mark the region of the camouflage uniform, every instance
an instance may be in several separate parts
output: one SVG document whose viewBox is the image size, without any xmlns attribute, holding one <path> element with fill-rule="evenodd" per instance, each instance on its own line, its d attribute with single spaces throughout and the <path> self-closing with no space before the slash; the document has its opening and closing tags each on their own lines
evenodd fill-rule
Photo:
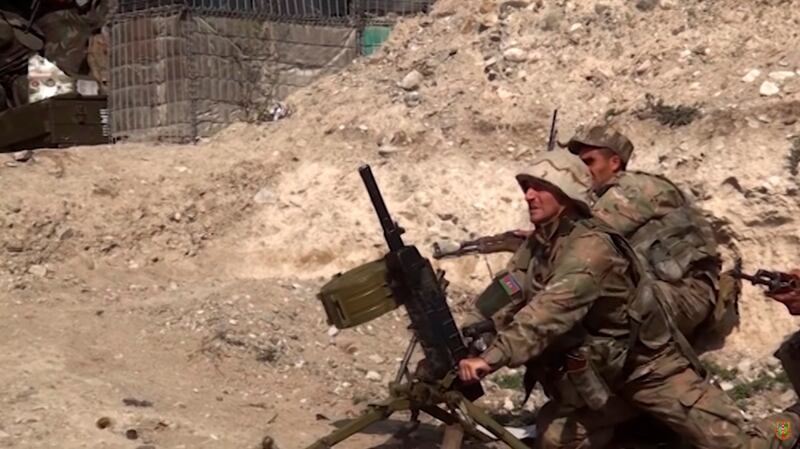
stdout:
<svg viewBox="0 0 800 449">
<path fill-rule="evenodd" d="M 747 430 L 741 412 L 724 392 L 701 377 L 685 354 L 687 346 L 679 348 L 673 339 L 674 329 L 650 278 L 632 249 L 620 235 L 595 219 L 563 216 L 555 222 L 537 228 L 513 257 L 508 271 L 498 278 L 507 296 L 481 297 L 467 321 L 472 322 L 492 317 L 499 332 L 481 356 L 493 369 L 521 366 L 534 358 L 545 373 L 543 383 L 551 399 L 537 415 L 540 448 L 603 448 L 611 439 L 616 426 L 643 411 L 657 418 L 698 448 L 763 448 L 792 447 L 796 436 L 780 443 L 772 434 L 771 420 Z M 574 160 L 570 165 L 551 153 L 537 160 L 531 172 L 544 173 L 538 177 L 560 187 L 542 167 L 556 158 L 556 170 L 568 170 L 579 180 L 583 169 L 587 192 L 589 187 L 588 174 L 580 161 L 565 152 L 559 152 Z M 800 422 L 800 416 L 787 412 L 777 416 L 796 430 Z"/>
<path fill-rule="evenodd" d="M 66 7 L 44 1 L 31 22 L 30 18 L 31 11 L 9 5 L 0 6 L 0 111 L 9 106 L 17 106 L 28 102 L 27 67 L 29 57 L 40 52 L 68 75 L 74 77 L 86 77 L 92 75 L 101 85 L 107 77 L 107 55 L 102 55 L 104 43 L 102 35 L 98 32 L 109 16 L 109 0 L 96 0 L 81 7 L 74 3 Z M 101 57 L 89 57 L 89 48 L 96 48 Z"/>
<path fill-rule="evenodd" d="M 718 302 L 719 280 L 721 263 L 714 234 L 710 224 L 686 197 L 679 187 L 663 177 L 642 172 L 621 171 L 596 191 L 598 198 L 592 213 L 627 238 L 641 256 L 667 295 L 667 303 L 681 332 L 692 340 L 701 328 L 706 335 L 715 331 L 725 335 L 730 329 L 723 329 L 725 314 L 731 311 L 730 300 Z M 606 127 L 598 126 L 579 133 L 566 144 L 577 155 L 582 145 L 612 149 L 626 165 L 633 150 L 633 144 L 623 135 Z"/>
<path fill-rule="evenodd" d="M 0 112 L 10 105 L 17 105 L 27 103 L 27 72 L 28 58 L 42 48 L 43 42 L 32 30 L 26 30 L 28 21 L 9 6 L 0 7 Z"/>
<path fill-rule="evenodd" d="M 109 12 L 109 0 L 95 0 L 83 8 L 76 6 L 51 10 L 43 13 L 34 21 L 36 27 L 42 31 L 45 41 L 43 56 L 55 64 L 69 76 L 89 76 L 92 71 L 89 62 L 89 51 L 91 42 L 108 18 Z"/>
</svg>

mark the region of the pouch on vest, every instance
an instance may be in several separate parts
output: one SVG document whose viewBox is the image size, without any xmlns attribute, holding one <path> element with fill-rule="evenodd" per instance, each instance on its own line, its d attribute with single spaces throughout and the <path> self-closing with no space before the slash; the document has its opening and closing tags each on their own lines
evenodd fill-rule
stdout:
<svg viewBox="0 0 800 449">
<path fill-rule="evenodd" d="M 676 282 L 685 277 L 695 264 L 705 260 L 718 260 L 718 254 L 716 250 L 716 240 L 705 220 L 697 213 L 688 207 L 684 206 L 658 219 L 652 220 L 640 228 L 630 239 L 632 246 L 640 253 L 644 255 L 657 278 L 669 282 Z M 718 267 L 713 263 L 703 263 L 703 271 L 708 270 L 712 277 L 718 276 Z"/>
<path fill-rule="evenodd" d="M 565 368 L 567 376 L 575 390 L 588 407 L 593 410 L 598 410 L 603 408 L 608 402 L 612 394 L 610 389 L 604 380 L 600 375 L 592 362 L 584 351 L 579 351 L 575 353 L 566 354 L 565 363 Z"/>
<path fill-rule="evenodd" d="M 667 322 L 654 295 L 653 280 L 644 277 L 640 282 L 639 288 L 637 289 L 636 296 L 630 304 L 628 312 L 630 318 L 636 326 L 636 331 L 630 336 L 646 347 L 652 350 L 656 350 L 665 346 L 672 338 L 670 330 Z"/>
<path fill-rule="evenodd" d="M 701 335 L 705 338 L 720 338 L 729 335 L 733 329 L 739 325 L 740 321 L 739 304 L 742 288 L 742 281 L 730 272 L 725 272 L 720 275 L 717 285 L 717 299 L 709 316 L 701 326 L 700 331 L 697 335 Z"/>
<path fill-rule="evenodd" d="M 494 278 L 489 286 L 481 293 L 476 301 L 476 306 L 482 315 L 487 318 L 493 317 L 496 313 L 504 307 L 514 302 L 522 299 L 522 287 L 520 283 L 513 274 L 506 272 L 502 272 Z"/>
</svg>

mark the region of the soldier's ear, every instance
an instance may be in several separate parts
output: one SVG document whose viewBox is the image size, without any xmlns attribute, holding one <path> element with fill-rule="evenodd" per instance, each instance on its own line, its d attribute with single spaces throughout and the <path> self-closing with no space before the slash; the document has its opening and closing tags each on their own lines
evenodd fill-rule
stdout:
<svg viewBox="0 0 800 449">
<path fill-rule="evenodd" d="M 612 154 L 609 159 L 609 163 L 611 167 L 614 172 L 617 172 L 623 169 L 623 164 L 622 160 L 619 155 L 615 154 Z"/>
</svg>

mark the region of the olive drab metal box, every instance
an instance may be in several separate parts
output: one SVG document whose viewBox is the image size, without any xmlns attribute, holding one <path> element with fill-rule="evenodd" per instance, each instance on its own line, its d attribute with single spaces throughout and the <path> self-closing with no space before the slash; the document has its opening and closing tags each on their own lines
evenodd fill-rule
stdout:
<svg viewBox="0 0 800 449">
<path fill-rule="evenodd" d="M 78 145 L 92 145 L 110 143 L 110 131 L 106 96 L 83 96 L 73 93 L 51 97 L 37 102 L 9 109 L 0 114 L 0 150 L 11 151 L 40 148 L 73 146 Z"/>
<path fill-rule="evenodd" d="M 367 322 L 399 307 L 388 284 L 388 271 L 384 259 L 379 259 L 362 265 L 345 272 L 337 274 L 327 283 L 323 285 L 317 297 L 323 304 L 329 323 L 340 329 L 352 327 Z"/>
</svg>

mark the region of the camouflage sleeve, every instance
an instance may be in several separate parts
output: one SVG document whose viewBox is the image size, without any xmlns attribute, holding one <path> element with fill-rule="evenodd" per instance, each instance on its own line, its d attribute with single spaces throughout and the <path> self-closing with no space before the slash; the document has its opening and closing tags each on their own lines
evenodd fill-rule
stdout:
<svg viewBox="0 0 800 449">
<path fill-rule="evenodd" d="M 628 182 L 613 186 L 599 198 L 593 209 L 593 214 L 627 237 L 648 221 L 655 217 L 663 216 L 671 210 L 681 206 L 683 202 L 682 196 L 679 191 L 663 181 L 655 179 L 639 179 L 636 183 Z"/>
<path fill-rule="evenodd" d="M 525 244 L 517 251 L 507 264 L 506 269 L 499 273 L 475 301 L 465 315 L 462 326 L 465 327 L 492 318 L 496 329 L 501 329 L 511 320 L 513 316 L 522 306 L 527 295 L 525 288 L 525 273 L 521 267 L 526 267 L 530 259 L 530 251 Z M 516 282 L 521 288 L 517 293 L 510 293 L 499 286 L 501 279 L 508 275 L 513 276 Z"/>
<path fill-rule="evenodd" d="M 500 332 L 491 345 L 481 356 L 495 369 L 504 366 L 519 366 L 539 355 L 560 336 L 568 332 L 584 318 L 591 307 L 601 294 L 604 277 L 615 270 L 625 269 L 624 260 L 620 258 L 610 241 L 605 237 L 595 234 L 588 234 L 575 239 L 555 263 L 553 272 L 542 291 L 537 294 L 530 302 L 516 313 L 508 326 Z"/>
</svg>

